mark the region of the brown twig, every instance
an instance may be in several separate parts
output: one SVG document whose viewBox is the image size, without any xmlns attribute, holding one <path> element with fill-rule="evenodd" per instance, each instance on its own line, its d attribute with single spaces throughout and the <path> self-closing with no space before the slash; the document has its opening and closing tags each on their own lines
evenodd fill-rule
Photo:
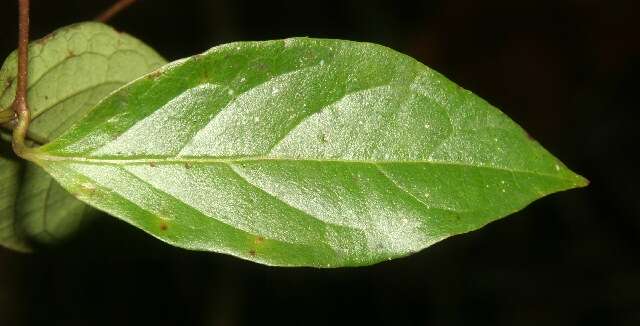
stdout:
<svg viewBox="0 0 640 326">
<path fill-rule="evenodd" d="M 110 20 L 110 19 L 121 11 L 125 9 L 136 1 L 137 0 L 120 0 L 115 3 L 109 8 L 99 15 L 95 20 L 99 21 L 104 23 Z"/>
<path fill-rule="evenodd" d="M 13 148 L 17 155 L 22 156 L 26 148 L 25 143 L 25 139 L 30 121 L 30 114 L 27 101 L 28 69 L 29 22 L 29 0 L 18 0 L 19 6 L 19 26 L 18 49 L 18 70 L 16 94 L 15 100 L 13 104 L 14 111 L 18 117 L 18 122 L 13 134 Z"/>
</svg>

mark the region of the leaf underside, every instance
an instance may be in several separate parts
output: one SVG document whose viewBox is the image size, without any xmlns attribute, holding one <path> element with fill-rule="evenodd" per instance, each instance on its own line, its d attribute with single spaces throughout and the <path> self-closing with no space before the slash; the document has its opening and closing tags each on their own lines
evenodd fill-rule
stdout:
<svg viewBox="0 0 640 326">
<path fill-rule="evenodd" d="M 11 152 L 9 144 L 0 140 L 0 244 L 6 247 L 17 251 L 26 252 L 30 251 L 30 246 L 15 229 L 15 202 L 18 195 L 18 187 L 20 179 L 21 164 L 17 161 L 6 158 Z"/>
<path fill-rule="evenodd" d="M 29 70 L 28 101 L 33 118 L 28 137 L 40 143 L 47 143 L 68 129 L 71 124 L 78 120 L 101 99 L 120 86 L 166 63 L 156 52 L 138 40 L 101 23 L 87 22 L 64 27 L 39 40 L 32 42 L 29 47 Z M 0 207 L 9 207 L 0 216 L 0 228 L 5 225 L 5 237 L 11 240 L 4 241 L 0 230 L 0 244 L 15 249 L 18 242 L 23 252 L 30 247 L 29 240 L 44 243 L 58 242 L 76 231 L 83 220 L 96 212 L 72 196 L 39 167 L 34 164 L 19 163 L 7 154 L 4 159 L 22 167 L 3 171 L 6 178 L 21 182 L 1 183 L 4 193 L 0 193 Z M 17 56 L 15 51 L 8 56 L 0 70 L 0 110 L 9 108 L 15 97 L 17 66 Z M 22 171 L 23 176 L 18 176 L 18 171 Z"/>
<path fill-rule="evenodd" d="M 148 46 L 130 35 L 118 32 L 106 25 L 95 22 L 84 22 L 63 27 L 40 39 L 29 44 L 29 80 L 27 97 L 32 118 L 28 137 L 39 143 L 46 143 L 58 136 L 78 120 L 100 100 L 114 90 L 140 76 L 166 63 L 164 59 Z M 15 51 L 8 56 L 0 70 L 0 110 L 10 107 L 15 98 L 17 69 L 17 52 Z"/>
<path fill-rule="evenodd" d="M 34 160 L 79 199 L 122 219 L 177 247 L 219 252 L 270 265 L 330 267 L 366 265 L 414 253 L 452 235 L 470 231 L 523 208 L 532 201 L 547 194 L 585 185 L 585 180 L 569 170 L 499 110 L 415 60 L 383 46 L 346 41 L 296 38 L 276 41 L 235 43 L 217 47 L 203 54 L 169 64 L 111 94 L 65 135 L 31 153 Z"/>
</svg>

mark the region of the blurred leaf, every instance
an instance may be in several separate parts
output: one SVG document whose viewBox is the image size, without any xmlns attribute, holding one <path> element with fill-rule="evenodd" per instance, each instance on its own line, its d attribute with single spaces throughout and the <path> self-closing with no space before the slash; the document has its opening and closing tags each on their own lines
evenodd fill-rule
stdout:
<svg viewBox="0 0 640 326">
<path fill-rule="evenodd" d="M 26 252 L 30 251 L 30 246 L 28 242 L 21 233 L 16 230 L 15 217 L 15 204 L 19 188 L 21 164 L 15 158 L 11 158 L 13 154 L 9 143 L 0 139 L 0 245 L 17 251 Z"/>
<path fill-rule="evenodd" d="M 470 231 L 520 209 L 539 197 L 558 191 L 586 185 L 586 180 L 569 170 L 527 135 L 520 127 L 494 107 L 411 58 L 379 45 L 346 41 L 297 38 L 277 41 L 232 43 L 171 64 L 128 85 L 109 96 L 72 129 L 53 142 L 31 152 L 32 158 L 75 196 L 138 227 L 167 243 L 190 249 L 215 251 L 270 265 L 331 267 L 364 265 L 411 254 L 452 235 Z"/>
<path fill-rule="evenodd" d="M 81 225 L 84 219 L 89 218 L 96 214 L 95 210 L 75 198 L 65 190 L 43 170 L 31 162 L 26 162 L 24 168 L 24 174 L 19 193 L 16 208 L 16 215 L 18 219 L 19 227 L 22 232 L 28 235 L 30 240 L 42 243 L 56 243 L 73 234 Z"/>
<path fill-rule="evenodd" d="M 126 34 L 118 32 L 104 24 L 90 22 L 71 25 L 60 29 L 43 38 L 30 44 L 29 79 L 28 99 L 33 118 L 28 137 L 44 144 L 56 137 L 84 115 L 101 99 L 120 86 L 164 64 L 165 60 L 153 50 L 138 40 Z M 24 174 L 18 198 L 20 203 L 10 215 L 2 216 L 6 224 L 18 223 L 13 229 L 17 228 L 31 239 L 46 243 L 55 242 L 73 233 L 81 223 L 83 218 L 92 215 L 93 210 L 69 194 L 48 175 L 36 165 L 29 163 L 23 168 Z M 0 71 L 0 108 L 9 109 L 14 99 L 17 60 L 15 50 L 6 60 Z M 10 172 L 6 172 L 6 177 L 11 179 Z M 10 200 L 11 196 L 6 195 L 5 201 Z"/>
</svg>

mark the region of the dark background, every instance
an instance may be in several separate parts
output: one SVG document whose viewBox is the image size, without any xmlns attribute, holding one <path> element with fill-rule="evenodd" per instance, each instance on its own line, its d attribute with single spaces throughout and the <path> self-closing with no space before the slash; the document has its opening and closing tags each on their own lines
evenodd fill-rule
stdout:
<svg viewBox="0 0 640 326">
<path fill-rule="evenodd" d="M 0 248 L 0 325 L 252 325 L 307 324 L 482 325 L 640 325 L 640 201 L 636 197 L 639 171 L 631 158 L 638 152 L 637 140 L 640 55 L 638 1 L 547 1 L 523 0 L 443 1 L 195 1 L 141 1 L 111 21 L 115 27 L 141 38 L 170 60 L 191 55 L 225 42 L 304 36 L 352 39 L 380 43 L 417 58 L 503 110 L 570 167 L 591 180 L 589 188 L 555 194 L 534 203 L 526 209 L 475 232 L 453 237 L 410 257 L 363 268 L 326 270 L 271 268 L 212 253 L 191 252 L 170 247 L 113 218 L 104 217 L 65 244 L 27 256 Z M 92 18 L 109 5 L 110 0 L 62 1 L 32 0 L 32 38 L 38 38 L 63 25 Z M 0 57 L 5 56 L 16 47 L 16 1 L 0 0 Z"/>
</svg>

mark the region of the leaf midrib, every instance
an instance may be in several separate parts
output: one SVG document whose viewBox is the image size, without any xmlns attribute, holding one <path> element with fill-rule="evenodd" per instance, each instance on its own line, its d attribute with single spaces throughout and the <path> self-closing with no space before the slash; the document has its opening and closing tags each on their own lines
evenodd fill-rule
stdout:
<svg viewBox="0 0 640 326">
<path fill-rule="evenodd" d="M 313 159 L 289 157 L 273 157 L 255 156 L 233 157 L 167 157 L 145 158 L 95 158 L 72 156 L 60 156 L 50 155 L 37 151 L 32 155 L 36 161 L 67 162 L 88 164 L 95 165 L 114 165 L 118 166 L 129 165 L 135 165 L 192 164 L 224 164 L 247 163 L 264 161 L 277 162 L 297 162 L 301 163 L 310 162 L 354 164 L 378 165 L 405 164 L 417 164 L 440 165 L 458 167 L 485 169 L 538 176 L 551 178 L 559 180 L 574 180 L 559 175 L 530 171 L 483 165 L 474 165 L 456 162 L 425 160 L 385 160 L 381 161 L 365 160 L 323 159 Z"/>
</svg>

